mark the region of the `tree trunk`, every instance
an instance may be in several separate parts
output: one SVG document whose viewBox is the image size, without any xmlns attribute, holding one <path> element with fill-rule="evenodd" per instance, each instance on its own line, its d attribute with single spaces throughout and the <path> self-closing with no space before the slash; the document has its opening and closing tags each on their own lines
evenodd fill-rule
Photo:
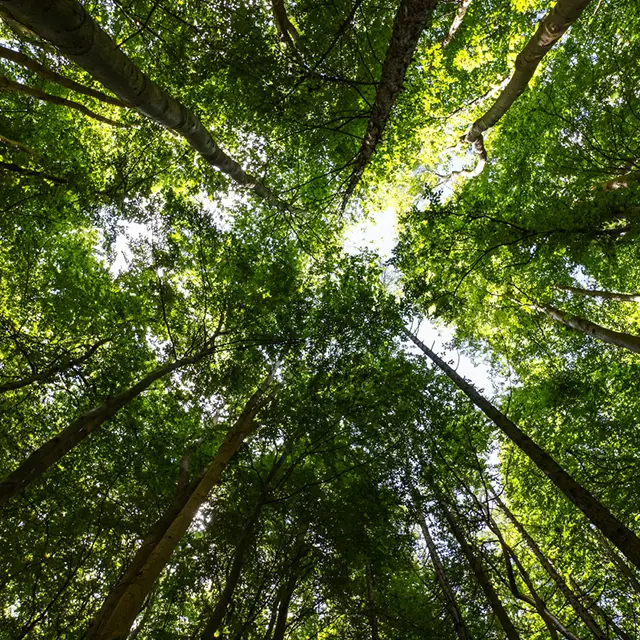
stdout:
<svg viewBox="0 0 640 640">
<path fill-rule="evenodd" d="M 461 26 L 470 4 L 472 0 L 461 0 L 458 10 L 449 30 L 448 34 L 445 38 L 442 44 L 442 48 L 445 49 L 450 44 L 460 27 Z"/>
<path fill-rule="evenodd" d="M 0 393 L 19 389 L 37 382 L 45 381 L 53 377 L 57 374 L 67 370 L 84 362 L 88 359 L 102 346 L 110 341 L 109 339 L 103 339 L 90 347 L 83 355 L 77 358 L 67 358 L 62 360 L 59 364 L 55 364 L 39 372 L 25 378 L 11 382 L 0 384 Z"/>
<path fill-rule="evenodd" d="M 47 102 L 54 104 L 71 108 L 80 112 L 98 121 L 117 127 L 126 127 L 127 125 L 103 116 L 89 109 L 80 103 L 46 93 L 38 89 L 26 86 L 18 82 L 13 81 L 6 77 L 0 75 L 0 90 L 9 92 L 20 93 L 30 95 Z"/>
<path fill-rule="evenodd" d="M 344 209 L 363 174 L 366 166 L 371 158 L 380 139 L 393 105 L 403 87 L 405 76 L 421 34 L 438 0 L 401 0 L 394 22 L 391 38 L 384 62 L 371 116 L 343 198 L 342 208 Z"/>
<path fill-rule="evenodd" d="M 54 82 L 59 85 L 74 91 L 102 101 L 103 102 L 121 107 L 128 107 L 128 104 L 114 97 L 109 96 L 100 91 L 87 87 L 61 75 L 49 69 L 43 65 L 22 53 L 13 50 L 0 45 L 0 57 L 15 63 L 31 70 L 43 78 Z"/>
<path fill-rule="evenodd" d="M 550 305 L 543 304 L 541 305 L 531 305 L 534 309 L 545 314 L 549 318 L 573 329 L 594 337 L 606 343 L 625 348 L 635 353 L 640 353 L 640 337 L 629 334 L 611 330 L 583 318 L 565 313 Z"/>
<path fill-rule="evenodd" d="M 231 567 L 225 582 L 224 588 L 201 636 L 202 640 L 209 640 L 213 638 L 220 627 L 232 598 L 240 576 L 245 556 L 250 546 L 261 511 L 269 496 L 270 484 L 286 458 L 286 449 L 271 470 L 265 481 L 258 500 L 244 526 L 237 543 Z"/>
<path fill-rule="evenodd" d="M 475 172 L 477 176 L 484 167 L 487 157 L 483 137 L 483 133 L 496 124 L 527 87 L 541 60 L 560 38 L 579 17 L 591 0 L 559 0 L 540 24 L 535 34 L 529 41 L 516 59 L 514 72 L 509 82 L 490 109 L 481 117 L 472 124 L 464 140 L 473 146 L 474 151 L 478 158 L 478 165 Z"/>
<path fill-rule="evenodd" d="M 414 506 L 417 512 L 419 509 L 419 524 L 423 534 L 436 575 L 437 580 L 444 594 L 446 607 L 453 623 L 455 632 L 459 640 L 471 640 L 472 638 L 463 617 L 445 571 L 444 566 L 438 553 L 437 548 L 432 538 L 423 511 L 422 500 L 416 491 L 412 491 L 413 496 Z"/>
<path fill-rule="evenodd" d="M 115 396 L 109 398 L 102 404 L 86 412 L 76 419 L 61 432 L 43 444 L 35 451 L 13 472 L 0 483 L 0 506 L 23 490 L 26 486 L 39 478 L 73 448 L 113 416 L 122 408 L 150 387 L 152 383 L 179 368 L 196 363 L 212 353 L 216 347 L 209 347 L 192 356 L 184 358 L 157 368 L 133 386 Z"/>
<path fill-rule="evenodd" d="M 559 285 L 554 288 L 561 290 L 570 292 L 574 294 L 607 299 L 615 301 L 630 302 L 640 302 L 640 294 L 628 294 L 599 290 L 585 289 L 571 286 Z"/>
<path fill-rule="evenodd" d="M 255 430 L 255 414 L 265 405 L 264 396 L 273 379 L 273 371 L 251 397 L 233 426 L 222 442 L 215 456 L 199 476 L 175 498 L 169 508 L 152 529 L 143 542 L 123 575 L 108 595 L 86 636 L 86 640 L 118 640 L 126 637 L 145 599 L 191 524 L 197 512 L 214 486 L 219 483 L 224 469 L 249 435 Z"/>
<path fill-rule="evenodd" d="M 438 504 L 448 523 L 449 527 L 460 546 L 475 577 L 482 589 L 508 640 L 520 640 L 520 636 L 510 618 L 491 582 L 484 568 L 481 560 L 474 552 L 471 545 L 467 540 L 464 533 L 447 507 L 444 499 L 438 497 Z"/>
<path fill-rule="evenodd" d="M 366 574 L 367 590 L 367 599 L 368 605 L 367 612 L 369 620 L 371 632 L 371 640 L 380 640 L 376 607 L 376 603 L 375 586 L 372 567 L 370 560 L 367 558 Z"/>
<path fill-rule="evenodd" d="M 562 577 L 523 526 L 498 496 L 494 495 L 496 502 L 522 537 L 534 556 L 542 566 L 579 617 L 594 635 L 597 638 L 607 638 L 587 609 L 583 606 L 578 597 L 570 588 Z"/>
<path fill-rule="evenodd" d="M 636 566 L 640 568 L 640 539 L 587 490 L 581 485 L 542 448 L 538 445 L 515 424 L 486 399 L 471 385 L 409 331 L 405 329 L 405 335 L 450 378 L 481 411 L 491 419 L 498 428 L 534 462 L 538 467 L 555 485 L 588 519 L 608 539 Z"/>
<path fill-rule="evenodd" d="M 239 164 L 218 147 L 210 133 L 194 113 L 176 100 L 148 77 L 121 51 L 107 33 L 102 30 L 77 0 L 22 0 L 18 3 L 8 0 L 0 0 L 0 4 L 16 19 L 53 45 L 121 99 L 164 127 L 177 132 L 212 166 L 229 176 L 239 184 L 252 190 L 258 195 L 282 208 L 280 200 L 256 178 L 246 173 Z"/>
</svg>

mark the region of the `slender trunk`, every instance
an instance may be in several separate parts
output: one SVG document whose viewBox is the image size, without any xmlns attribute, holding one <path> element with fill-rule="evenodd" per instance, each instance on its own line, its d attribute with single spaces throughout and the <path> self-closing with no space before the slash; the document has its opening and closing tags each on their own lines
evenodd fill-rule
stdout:
<svg viewBox="0 0 640 640">
<path fill-rule="evenodd" d="M 282 39 L 292 50 L 296 55 L 296 44 L 299 40 L 300 36 L 297 30 L 291 21 L 289 20 L 285 5 L 283 0 L 271 0 L 271 5 L 276 22 L 276 26 L 280 34 Z"/>
<path fill-rule="evenodd" d="M 0 90 L 3 91 L 26 94 L 33 96 L 41 100 L 54 104 L 71 108 L 80 112 L 98 121 L 117 127 L 126 127 L 127 125 L 103 116 L 89 109 L 80 103 L 43 92 L 39 89 L 27 86 L 0 75 Z"/>
<path fill-rule="evenodd" d="M 632 640 L 632 638 L 615 622 L 611 616 L 600 607 L 597 601 L 597 596 L 589 606 L 604 620 L 607 627 L 611 627 L 618 637 L 622 640 Z M 586 600 L 588 598 L 588 594 L 581 589 L 572 576 L 568 576 L 574 590 L 582 597 Z"/>
<path fill-rule="evenodd" d="M 371 632 L 371 640 L 380 640 L 376 607 L 376 603 L 375 586 L 372 567 L 370 560 L 367 557 L 366 575 L 368 611 L 367 609 Z"/>
<path fill-rule="evenodd" d="M 37 61 L 21 53 L 0 45 L 0 58 L 8 60 L 29 69 L 33 71 L 43 78 L 54 82 L 59 85 L 74 91 L 102 101 L 106 103 L 122 107 L 129 107 L 126 103 L 114 97 L 109 96 L 100 91 L 87 87 L 61 75 L 49 69 Z"/>
<path fill-rule="evenodd" d="M 25 487 L 39 478 L 73 448 L 115 415 L 122 408 L 145 391 L 157 380 L 182 367 L 196 363 L 212 353 L 215 347 L 202 350 L 195 355 L 181 359 L 157 368 L 133 386 L 115 396 L 109 398 L 99 406 L 95 407 L 78 417 L 62 431 L 39 447 L 14 471 L 0 483 L 0 506 L 22 491 Z"/>
<path fill-rule="evenodd" d="M 542 448 L 538 445 L 515 424 L 479 393 L 474 387 L 458 374 L 414 335 L 405 329 L 406 336 L 449 377 L 481 411 L 490 418 L 499 429 L 535 463 L 538 467 L 555 485 L 588 519 L 596 528 L 620 550 L 631 563 L 640 568 L 640 539 L 587 490 L 581 485 Z"/>
<path fill-rule="evenodd" d="M 442 48 L 445 49 L 450 44 L 460 27 L 461 26 L 470 4 L 472 0 L 461 0 L 458 10 L 447 35 L 442 43 Z"/>
<path fill-rule="evenodd" d="M 282 208 L 280 200 L 256 178 L 246 173 L 239 164 L 218 147 L 211 135 L 197 116 L 144 74 L 100 27 L 77 0 L 22 0 L 18 3 L 8 0 L 0 0 L 0 4 L 15 18 L 53 45 L 126 103 L 161 125 L 182 135 L 207 163 L 229 176 L 239 184 L 252 190 L 258 195 Z"/>
<path fill-rule="evenodd" d="M 606 638 L 599 626 L 587 609 L 583 606 L 578 597 L 569 586 L 524 527 L 499 497 L 494 495 L 496 502 L 519 533 L 535 557 L 553 581 L 579 617 L 593 634 L 598 638 Z"/>
<path fill-rule="evenodd" d="M 84 362 L 92 356 L 98 349 L 109 341 L 109 339 L 103 339 L 90 347 L 85 354 L 77 358 L 67 358 L 62 360 L 59 364 L 55 364 L 39 372 L 25 378 L 11 382 L 0 384 L 0 393 L 23 388 L 37 382 L 45 381 L 53 377 L 57 374 L 67 370 Z"/>
<path fill-rule="evenodd" d="M 342 207 L 345 208 L 364 172 L 366 166 L 370 160 L 380 139 L 392 108 L 403 86 L 405 76 L 422 32 L 438 0 L 402 0 L 395 16 L 391 38 L 383 65 L 379 84 L 369 122 L 344 195 Z"/>
<path fill-rule="evenodd" d="M 483 133 L 496 124 L 527 87 L 541 60 L 568 29 L 580 16 L 591 0 L 559 0 L 539 25 L 536 32 L 516 58 L 514 72 L 509 82 L 490 109 L 481 117 L 472 124 L 464 140 L 472 145 L 478 159 L 476 175 L 482 171 L 486 162 L 487 156 L 484 144 Z"/>
<path fill-rule="evenodd" d="M 559 285 L 554 288 L 561 290 L 570 292 L 574 294 L 607 299 L 615 301 L 630 302 L 640 302 L 640 294 L 628 294 L 599 290 L 594 290 L 562 285 Z"/>
<path fill-rule="evenodd" d="M 270 375 L 259 387 L 249 400 L 235 423 L 222 442 L 215 456 L 195 481 L 191 482 L 188 488 L 176 497 L 167 511 L 154 526 L 143 542 L 124 574 L 110 592 L 85 637 L 89 640 L 117 640 L 126 637 L 145 599 L 170 559 L 173 552 L 185 534 L 198 511 L 214 486 L 220 482 L 223 471 L 246 439 L 256 428 L 255 420 L 256 412 L 265 405 L 264 396 L 273 379 Z"/>
<path fill-rule="evenodd" d="M 287 582 L 284 590 L 279 602 L 278 611 L 274 630 L 272 640 L 283 640 L 286 631 L 289 606 L 295 589 L 297 576 L 297 575 L 290 578 Z"/>
<path fill-rule="evenodd" d="M 503 547 L 503 552 L 506 552 L 505 560 L 507 564 L 509 575 L 509 580 L 514 596 L 526 602 L 535 607 L 539 614 L 543 619 L 551 636 L 557 638 L 556 630 L 568 640 L 579 640 L 579 638 L 566 628 L 562 622 L 547 609 L 546 605 L 538 593 L 527 571 L 513 549 L 505 543 Z M 518 590 L 510 563 L 509 558 L 512 558 L 525 584 L 532 597 L 528 597 Z"/>
<path fill-rule="evenodd" d="M 262 509 L 266 502 L 269 495 L 271 482 L 286 458 L 286 450 L 273 466 L 262 489 L 258 500 L 244 526 L 237 543 L 231 567 L 225 582 L 224 588 L 201 636 L 202 640 L 209 640 L 214 637 L 224 619 L 227 610 L 240 577 L 245 555 L 248 550 L 253 539 L 254 531 Z"/>
<path fill-rule="evenodd" d="M 520 636 L 510 618 L 491 582 L 485 570 L 481 560 L 474 552 L 471 545 L 467 540 L 461 528 L 447 507 L 444 499 L 438 497 L 438 504 L 447 521 L 449 527 L 459 544 L 476 579 L 483 591 L 506 636 L 510 640 L 520 640 Z"/>
<path fill-rule="evenodd" d="M 586 319 L 568 314 L 550 305 L 544 304 L 540 305 L 532 305 L 533 308 L 544 314 L 549 318 L 577 331 L 587 334 L 606 343 L 625 348 L 635 353 L 640 353 L 640 337 L 625 333 L 614 331 L 601 326 Z"/>
<path fill-rule="evenodd" d="M 445 598 L 445 605 L 453 623 L 455 632 L 459 640 L 471 640 L 472 637 L 468 629 L 458 605 L 457 600 L 449 582 L 444 566 L 438 553 L 437 548 L 431 536 L 426 519 L 423 512 L 422 500 L 416 491 L 412 491 L 414 504 L 417 512 L 419 509 L 419 524 L 423 534 L 436 575 L 437 580 L 441 588 Z"/>
</svg>

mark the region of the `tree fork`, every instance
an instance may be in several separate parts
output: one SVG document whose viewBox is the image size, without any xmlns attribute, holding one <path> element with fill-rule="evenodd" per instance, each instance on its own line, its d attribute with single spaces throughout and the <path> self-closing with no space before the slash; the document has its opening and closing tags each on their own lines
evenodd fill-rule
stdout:
<svg viewBox="0 0 640 640">
<path fill-rule="evenodd" d="M 456 372 L 421 341 L 408 330 L 404 329 L 405 335 L 451 379 L 484 414 L 491 419 L 494 423 L 555 485 L 587 518 L 608 539 L 614 544 L 631 563 L 640 569 L 640 539 L 585 488 L 581 485 L 542 448 L 537 444 L 506 416 L 487 400 L 469 383 Z"/>
</svg>

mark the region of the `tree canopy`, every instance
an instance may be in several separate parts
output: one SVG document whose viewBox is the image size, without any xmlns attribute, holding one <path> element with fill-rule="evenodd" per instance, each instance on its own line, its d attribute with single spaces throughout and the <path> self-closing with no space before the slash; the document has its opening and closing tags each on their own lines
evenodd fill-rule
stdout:
<svg viewBox="0 0 640 640">
<path fill-rule="evenodd" d="M 299 0 L 0 0 L 0 638 L 85 639 L 369 640 L 640 639 L 640 6 L 636 0 L 455 0 Z M 356 232 L 375 220 L 395 247 L 391 255 L 365 245 Z M 433 343 L 438 329 L 453 337 L 446 345 Z"/>
</svg>

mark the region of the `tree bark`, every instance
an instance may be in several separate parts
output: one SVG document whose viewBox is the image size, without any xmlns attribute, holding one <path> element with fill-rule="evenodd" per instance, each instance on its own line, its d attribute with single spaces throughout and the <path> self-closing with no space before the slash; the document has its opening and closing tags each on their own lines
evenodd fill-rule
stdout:
<svg viewBox="0 0 640 640">
<path fill-rule="evenodd" d="M 264 396 L 273 379 L 273 371 L 251 397 L 231 429 L 226 435 L 215 456 L 199 476 L 183 491 L 178 495 L 144 540 L 124 574 L 108 595 L 86 636 L 86 640 L 118 640 L 127 636 L 148 594 L 191 524 L 193 519 L 214 486 L 220 482 L 223 471 L 246 439 L 256 428 L 255 415 L 265 405 Z"/>
<path fill-rule="evenodd" d="M 39 478 L 73 448 L 115 415 L 121 409 L 146 390 L 157 380 L 182 367 L 196 363 L 215 351 L 213 346 L 202 350 L 193 356 L 187 357 L 162 366 L 151 372 L 132 387 L 108 399 L 100 405 L 91 409 L 77 418 L 62 431 L 42 445 L 22 462 L 19 467 L 0 483 L 0 506 L 19 493 L 27 486 Z"/>
<path fill-rule="evenodd" d="M 394 22 L 391 38 L 381 72 L 381 76 L 370 119 L 343 198 L 342 208 L 345 209 L 348 202 L 363 174 L 366 166 L 370 160 L 380 139 L 392 108 L 403 86 L 405 76 L 422 32 L 438 0 L 401 0 Z"/>
<path fill-rule="evenodd" d="M 444 499 L 438 496 L 438 504 L 454 536 L 458 542 L 476 579 L 483 591 L 506 636 L 510 640 L 520 640 L 520 636 L 510 618 L 491 582 L 485 570 L 481 560 L 474 552 L 463 531 L 447 507 Z"/>
<path fill-rule="evenodd" d="M 493 126 L 498 122 L 527 87 L 541 60 L 568 29 L 580 16 L 591 0 L 559 0 L 540 24 L 536 32 L 516 58 L 515 69 L 510 81 L 498 97 L 493 105 L 486 113 L 473 123 L 463 139 L 471 145 L 478 159 L 475 175 L 479 174 L 486 164 L 487 156 L 484 144 L 483 133 Z"/>
<path fill-rule="evenodd" d="M 0 57 L 15 63 L 36 73 L 43 78 L 54 82 L 61 86 L 113 105 L 121 107 L 128 107 L 128 104 L 114 97 L 76 82 L 49 69 L 37 61 L 21 53 L 0 45 Z"/>
<path fill-rule="evenodd" d="M 201 636 L 202 640 L 211 640 L 215 635 L 224 619 L 227 610 L 240 577 L 245 555 L 249 548 L 253 537 L 254 531 L 262 509 L 266 502 L 269 495 L 271 482 L 286 458 L 286 449 L 271 470 L 265 481 L 258 500 L 244 526 L 237 543 L 231 567 L 225 582 L 224 588 Z"/>
<path fill-rule="evenodd" d="M 21 93 L 33 96 L 41 100 L 54 104 L 71 108 L 84 114 L 98 121 L 117 127 L 126 127 L 127 125 L 103 116 L 89 109 L 80 103 L 46 93 L 36 88 L 29 87 L 6 77 L 0 75 L 0 90 L 15 93 Z"/>
<path fill-rule="evenodd" d="M 375 585 L 374 582 L 372 566 L 370 561 L 367 557 L 366 575 L 367 589 L 367 599 L 368 605 L 367 612 L 369 620 L 371 632 L 371 640 L 380 640 L 379 628 L 376 607 Z"/>
<path fill-rule="evenodd" d="M 266 200 L 283 208 L 283 203 L 264 185 L 257 179 L 244 171 L 240 165 L 219 148 L 199 118 L 144 74 L 117 46 L 107 33 L 102 30 L 77 0 L 0 0 L 0 5 L 10 12 L 14 18 L 51 43 L 63 54 L 75 62 L 119 98 L 162 126 L 178 133 L 211 165 Z"/>
<path fill-rule="evenodd" d="M 68 180 L 43 172 L 29 169 L 13 163 L 2 162 L 0 164 L 0 169 L 14 172 L 26 176 L 35 177 L 51 181 L 57 184 L 66 184 Z"/>
<path fill-rule="evenodd" d="M 285 5 L 283 0 L 271 0 L 271 5 L 276 22 L 276 26 L 280 34 L 283 41 L 296 53 L 296 44 L 300 37 L 299 33 L 291 21 L 289 20 Z"/>
<path fill-rule="evenodd" d="M 635 353 L 640 353 L 640 337 L 633 335 L 608 329 L 586 319 L 563 312 L 553 306 L 545 304 L 537 305 L 532 305 L 532 307 L 545 315 L 550 319 L 558 322 L 570 328 L 594 337 L 599 340 L 606 343 L 625 348 Z"/>
<path fill-rule="evenodd" d="M 11 382 L 0 384 L 0 394 L 12 390 L 17 390 L 34 383 L 48 380 L 57 374 L 67 370 L 84 362 L 92 356 L 98 349 L 109 341 L 109 339 L 103 339 L 89 348 L 86 353 L 77 358 L 67 358 L 62 360 L 59 364 L 55 364 L 39 372 L 25 378 Z"/>
<path fill-rule="evenodd" d="M 567 291 L 573 294 L 582 295 L 592 297 L 607 299 L 615 301 L 628 302 L 640 302 L 640 294 L 627 294 L 600 290 L 586 289 L 577 287 L 562 285 L 557 285 L 555 288 L 559 290 Z"/>
<path fill-rule="evenodd" d="M 461 0 L 458 10 L 447 35 L 442 43 L 442 49 L 445 49 L 451 42 L 461 26 L 470 4 L 471 4 L 471 0 Z"/>
<path fill-rule="evenodd" d="M 551 455 L 538 445 L 515 424 L 486 399 L 471 385 L 409 331 L 405 329 L 405 335 L 451 379 L 483 413 L 488 416 L 501 431 L 533 461 L 536 465 L 574 505 L 578 508 L 597 529 L 618 548 L 629 561 L 640 568 L 640 539 L 585 488 L 573 479 L 571 475 L 553 459 Z"/>
<path fill-rule="evenodd" d="M 419 514 L 418 519 L 419 525 L 422 531 L 436 575 L 437 580 L 441 588 L 445 598 L 445 605 L 453 623 L 455 632 L 459 640 L 473 640 L 465 622 L 450 584 L 436 546 L 431 536 L 423 510 L 423 502 L 421 496 L 413 489 L 412 494 L 414 507 Z"/>
<path fill-rule="evenodd" d="M 494 498 L 501 509 L 520 534 L 535 557 L 542 566 L 579 617 L 594 635 L 598 639 L 607 637 L 587 609 L 583 606 L 578 597 L 570 588 L 556 569 L 524 527 L 498 496 L 494 495 Z"/>
</svg>

